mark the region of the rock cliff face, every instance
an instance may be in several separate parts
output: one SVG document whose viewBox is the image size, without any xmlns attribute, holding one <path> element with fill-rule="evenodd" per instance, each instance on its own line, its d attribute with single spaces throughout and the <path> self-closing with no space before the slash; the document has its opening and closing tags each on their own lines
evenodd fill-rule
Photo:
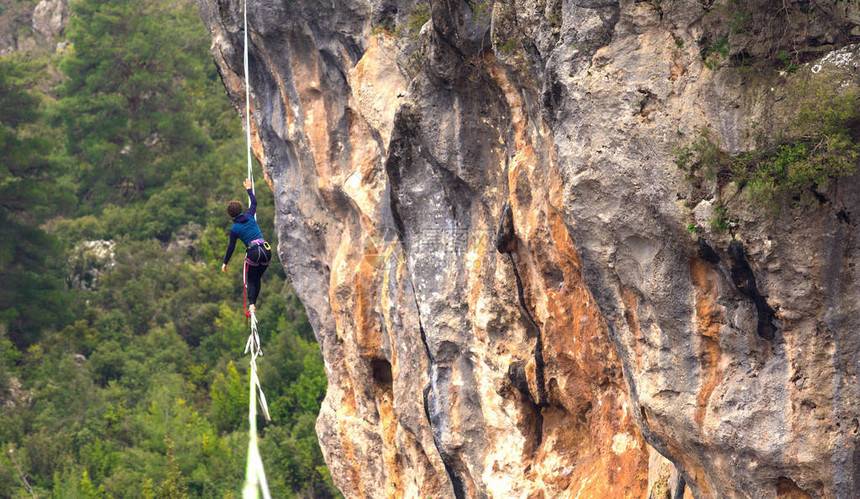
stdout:
<svg viewBox="0 0 860 499">
<path fill-rule="evenodd" d="M 7 55 L 17 52 L 45 52 L 49 49 L 53 50 L 58 40 L 65 29 L 69 15 L 68 0 L 41 0 L 37 2 L 30 0 L 0 1 L 0 56 Z"/>
<path fill-rule="evenodd" d="M 675 477 L 696 497 L 856 497 L 860 490 L 858 285 L 860 183 L 857 174 L 814 186 L 793 202 L 757 204 L 722 174 L 696 177 L 677 158 L 695 136 L 733 155 L 759 147 L 791 126 L 800 101 L 815 88 L 829 95 L 857 88 L 860 50 L 850 45 L 860 14 L 854 3 L 560 0 L 474 1 L 346 0 L 318 1 L 249 1 L 253 148 L 275 193 L 280 255 L 307 309 L 325 358 L 329 387 L 316 430 L 337 486 L 349 497 L 664 497 L 684 494 Z M 228 93 L 237 106 L 244 106 L 242 4 L 236 1 L 199 0 L 200 14 L 213 36 L 212 51 Z"/>
</svg>

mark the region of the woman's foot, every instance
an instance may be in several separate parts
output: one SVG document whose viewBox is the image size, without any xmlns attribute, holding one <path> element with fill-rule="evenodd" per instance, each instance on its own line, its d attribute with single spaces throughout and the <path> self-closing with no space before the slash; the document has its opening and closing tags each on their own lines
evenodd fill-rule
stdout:
<svg viewBox="0 0 860 499">
<path fill-rule="evenodd" d="M 250 304 L 249 307 L 249 312 L 254 313 L 256 309 L 255 305 L 254 304 Z"/>
</svg>

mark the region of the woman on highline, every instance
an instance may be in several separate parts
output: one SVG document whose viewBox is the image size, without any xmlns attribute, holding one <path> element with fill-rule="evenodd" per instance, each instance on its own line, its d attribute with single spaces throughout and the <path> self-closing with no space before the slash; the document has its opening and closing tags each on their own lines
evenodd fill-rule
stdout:
<svg viewBox="0 0 860 499">
<path fill-rule="evenodd" d="M 250 198 L 250 207 L 245 213 L 241 213 L 243 206 L 239 201 L 228 201 L 226 208 L 227 214 L 234 220 L 229 232 L 230 238 L 221 269 L 222 273 L 226 273 L 226 268 L 234 250 L 237 238 L 242 240 L 246 247 L 245 262 L 247 266 L 246 280 L 248 307 L 247 315 L 256 310 L 255 304 L 260 290 L 261 279 L 271 259 L 271 247 L 265 240 L 254 216 L 256 212 L 257 202 L 253 192 L 250 179 L 246 179 L 243 184 Z"/>
</svg>

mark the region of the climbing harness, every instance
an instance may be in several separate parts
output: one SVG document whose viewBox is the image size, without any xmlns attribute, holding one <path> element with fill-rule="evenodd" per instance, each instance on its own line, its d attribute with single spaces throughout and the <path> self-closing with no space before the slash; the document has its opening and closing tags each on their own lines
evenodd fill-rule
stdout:
<svg viewBox="0 0 860 499">
<path fill-rule="evenodd" d="M 260 247 L 268 251 L 271 251 L 271 247 L 268 242 L 263 239 L 255 239 L 248 244 L 247 250 L 249 250 Z"/>
<path fill-rule="evenodd" d="M 249 326 L 248 317 L 250 317 L 250 313 L 248 309 L 247 296 L 247 277 L 248 271 L 251 266 L 268 265 L 269 261 L 268 255 L 261 250 L 271 251 L 271 246 L 263 239 L 258 239 L 250 242 L 247 248 L 243 268 L 243 305 L 246 317 L 246 326 Z M 254 248 L 258 253 L 257 261 L 252 261 L 249 257 L 249 252 Z M 266 261 L 260 261 L 264 255 Z"/>
<path fill-rule="evenodd" d="M 263 415 L 267 421 L 271 421 L 266 400 L 259 379 L 257 371 L 256 360 L 263 354 L 257 326 L 257 320 L 254 310 L 248 311 L 247 298 L 247 274 L 249 263 L 247 256 L 243 268 L 243 302 L 246 312 L 246 326 L 250 324 L 250 334 L 246 343 L 244 353 L 251 355 L 249 374 L 249 442 L 246 469 L 245 482 L 242 493 L 244 499 L 257 499 L 261 491 L 264 499 L 272 499 L 269 491 L 264 468 L 258 446 L 258 440 L 256 428 L 257 406 L 257 395 L 259 395 L 259 402 Z M 243 1 L 244 34 L 244 66 L 246 111 L 245 115 L 247 159 L 247 177 L 251 182 L 251 191 L 255 193 L 252 169 L 250 128 L 251 124 L 250 117 L 248 24 L 247 19 L 247 0 Z M 265 249 L 270 249 L 266 241 L 255 240 L 251 244 L 264 245 Z"/>
</svg>

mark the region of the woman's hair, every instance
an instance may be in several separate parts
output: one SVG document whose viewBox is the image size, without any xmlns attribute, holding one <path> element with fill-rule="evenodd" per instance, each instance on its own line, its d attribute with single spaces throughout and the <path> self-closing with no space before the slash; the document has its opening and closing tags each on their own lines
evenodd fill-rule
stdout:
<svg viewBox="0 0 860 499">
<path fill-rule="evenodd" d="M 243 206 L 240 202 L 234 200 L 227 203 L 226 209 L 227 213 L 231 218 L 235 218 L 237 216 L 242 212 Z"/>
</svg>

